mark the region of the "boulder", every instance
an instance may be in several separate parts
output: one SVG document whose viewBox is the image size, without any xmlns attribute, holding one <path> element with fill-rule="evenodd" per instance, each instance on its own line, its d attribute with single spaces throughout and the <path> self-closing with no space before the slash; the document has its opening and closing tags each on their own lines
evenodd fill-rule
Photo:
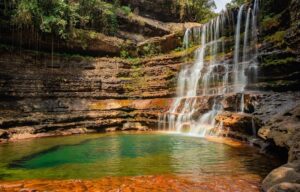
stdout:
<svg viewBox="0 0 300 192">
<path fill-rule="evenodd" d="M 294 161 L 293 163 L 289 163 L 282 166 L 276 169 L 275 169 L 263 180 L 262 187 L 264 191 L 270 192 L 289 191 L 299 191 L 300 177 L 300 161 Z"/>
<path fill-rule="evenodd" d="M 278 184 L 270 188 L 267 192 L 299 192 L 300 190 L 300 184 L 292 183 L 285 182 Z"/>
</svg>

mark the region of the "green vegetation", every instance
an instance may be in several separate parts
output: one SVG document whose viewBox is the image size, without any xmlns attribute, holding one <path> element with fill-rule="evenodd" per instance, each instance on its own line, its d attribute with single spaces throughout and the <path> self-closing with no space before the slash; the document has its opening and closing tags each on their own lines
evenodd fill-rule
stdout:
<svg viewBox="0 0 300 192">
<path fill-rule="evenodd" d="M 121 50 L 120 54 L 121 58 L 127 59 L 125 58 L 130 58 L 130 53 L 126 50 Z"/>
<path fill-rule="evenodd" d="M 121 33 L 117 34 L 119 30 L 126 31 L 125 24 L 121 25 L 120 21 L 124 21 L 124 16 L 132 23 L 138 22 L 140 28 L 146 24 L 146 20 L 136 14 L 133 14 L 130 6 L 130 2 L 125 3 L 125 1 L 119 0 L 31 0 L 4 0 L 0 4 L 0 9 L 1 13 L 0 24 L 4 27 L 5 31 L 10 31 L 14 30 L 26 35 L 32 33 L 38 37 L 36 41 L 43 38 L 47 43 L 52 41 L 55 50 L 55 43 L 59 42 L 58 39 L 62 39 L 65 44 L 65 42 L 81 46 L 85 50 L 94 39 L 102 39 L 101 33 L 111 36 L 115 36 L 119 35 L 126 39 Z M 205 22 L 216 15 L 212 10 L 215 7 L 214 0 L 176 0 L 172 2 L 172 7 L 177 15 L 180 10 L 181 17 L 182 21 L 190 21 Z M 140 55 L 150 56 L 157 55 L 162 52 L 162 47 L 156 43 L 147 43 L 137 51 L 143 53 Z M 129 58 L 137 55 L 130 50 L 127 46 L 119 46 L 121 50 L 120 55 L 123 58 Z M 27 41 L 23 44 L 27 45 Z"/>
<path fill-rule="evenodd" d="M 135 66 L 137 66 L 141 65 L 141 61 L 143 61 L 139 58 L 137 57 L 135 58 L 128 58 L 128 60 L 130 63 L 131 64 Z"/>
<path fill-rule="evenodd" d="M 159 46 L 155 46 L 157 45 L 149 43 L 147 44 L 146 45 L 142 47 L 142 51 L 145 56 L 151 56 L 156 55 L 160 53 L 161 53 L 161 47 Z"/>
<path fill-rule="evenodd" d="M 277 32 L 270 36 L 267 36 L 265 39 L 270 42 L 275 43 L 279 45 L 285 44 L 284 43 L 284 37 L 286 32 L 284 31 L 277 31 Z"/>
<path fill-rule="evenodd" d="M 132 9 L 128 6 L 122 6 L 121 8 L 124 14 L 129 15 L 131 12 L 132 14 L 131 10 Z"/>
<path fill-rule="evenodd" d="M 147 85 L 147 77 L 145 75 L 145 71 L 144 71 L 142 66 L 140 66 L 140 63 L 132 63 L 130 77 L 130 81 L 128 83 L 124 84 L 123 88 L 128 91 L 135 91 L 140 89 L 144 89 Z"/>
<path fill-rule="evenodd" d="M 215 13 L 211 10 L 217 7 L 216 6 L 214 0 L 177 0 L 177 4 L 179 5 L 180 9 L 180 16 L 181 20 L 188 21 L 192 21 L 196 22 L 205 23 L 216 16 L 216 13 Z"/>
<path fill-rule="evenodd" d="M 271 17 L 269 16 L 267 16 L 262 20 L 261 25 L 263 31 L 268 31 L 278 27 L 280 25 L 279 16 L 275 16 Z"/>
<path fill-rule="evenodd" d="M 227 9 L 231 9 L 232 8 L 241 6 L 242 4 L 250 2 L 250 0 L 232 0 L 231 2 L 226 5 Z"/>
<path fill-rule="evenodd" d="M 268 66 L 281 65 L 285 65 L 290 64 L 296 62 L 296 58 L 294 57 L 288 57 L 286 58 L 281 59 L 265 58 L 263 61 L 263 66 L 267 67 Z"/>
<path fill-rule="evenodd" d="M 50 33 L 64 39 L 69 35 L 73 33 L 75 28 L 86 29 L 92 29 L 98 32 L 102 32 L 109 35 L 115 35 L 118 29 L 117 14 L 118 11 L 124 12 L 128 14 L 131 10 L 127 7 L 120 7 L 118 0 L 113 0 L 113 3 L 108 3 L 102 0 L 78 0 L 74 1 L 66 0 L 52 0 L 48 1 L 36 0 L 17 0 L 13 1 L 9 0 L 4 0 L 5 7 L 4 14 L 11 22 L 15 26 L 21 28 L 29 28 L 46 33 Z"/>
<path fill-rule="evenodd" d="M 46 33 L 50 33 L 65 39 L 68 35 L 73 33 L 73 28 L 90 29 L 110 35 L 115 35 L 119 26 L 117 16 L 119 12 L 129 16 L 131 15 L 131 8 L 128 6 L 121 6 L 118 0 L 104 1 L 106 0 L 52 0 L 47 1 L 37 0 L 4 0 L 4 8 L 3 12 L 5 17 L 15 26 L 21 28 L 29 28 Z M 215 7 L 214 0 L 177 0 L 177 6 L 180 7 L 180 13 L 182 20 L 203 22 L 208 20 L 215 16 L 214 12 L 211 9 Z"/>
</svg>

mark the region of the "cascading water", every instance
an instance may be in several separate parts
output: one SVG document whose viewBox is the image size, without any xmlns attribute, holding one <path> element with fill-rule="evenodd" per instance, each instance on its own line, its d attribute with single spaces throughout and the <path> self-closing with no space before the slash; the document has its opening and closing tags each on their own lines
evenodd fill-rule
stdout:
<svg viewBox="0 0 300 192">
<path fill-rule="evenodd" d="M 222 96 L 229 93 L 241 93 L 241 105 L 237 107 L 237 111 L 243 112 L 244 106 L 244 91 L 248 81 L 255 78 L 257 66 L 257 50 L 256 46 L 257 40 L 257 28 L 258 0 L 255 0 L 253 6 L 243 5 L 239 8 L 237 17 L 234 16 L 235 10 L 222 12 L 218 17 L 201 26 L 188 29 L 186 31 L 183 44 L 186 49 L 190 47 L 192 43 L 200 46 L 195 52 L 195 61 L 192 65 L 183 67 L 178 76 L 178 81 L 177 96 L 168 112 L 161 116 L 159 120 L 160 124 L 159 126 L 161 130 L 192 134 L 192 135 L 203 136 L 210 134 L 210 130 L 215 126 L 215 116 L 222 111 Z M 207 113 L 199 112 L 199 98 L 206 99 L 210 109 Z M 234 45 L 234 55 L 230 56 L 231 49 Z M 236 21 L 232 20 L 236 17 Z"/>
</svg>

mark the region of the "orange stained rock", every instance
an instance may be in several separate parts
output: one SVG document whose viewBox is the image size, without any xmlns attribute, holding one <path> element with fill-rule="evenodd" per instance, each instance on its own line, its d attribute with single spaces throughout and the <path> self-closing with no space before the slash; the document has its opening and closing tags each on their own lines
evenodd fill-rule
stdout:
<svg viewBox="0 0 300 192">
<path fill-rule="evenodd" d="M 159 99 L 161 98 L 157 98 L 155 99 L 151 99 L 131 100 L 114 100 L 114 99 L 99 101 L 94 102 L 90 104 L 90 108 L 92 109 L 99 110 L 104 110 L 116 109 L 124 107 L 129 107 L 137 109 L 159 108 L 167 108 L 171 105 L 172 101 L 172 99 L 167 98 Z"/>
<path fill-rule="evenodd" d="M 210 136 L 206 137 L 206 139 L 213 142 L 220 143 L 228 145 L 232 147 L 240 147 L 245 146 L 244 144 L 239 141 L 234 140 L 230 138 L 220 137 L 219 137 Z"/>
<path fill-rule="evenodd" d="M 35 180 L 13 181 L 0 181 L 0 192 L 39 191 L 64 192 L 108 192 L 164 192 L 168 191 L 173 192 L 180 192 L 184 191 L 189 192 L 222 192 L 226 191 L 257 192 L 259 191 L 259 185 L 261 178 L 255 175 L 223 176 L 213 176 L 207 177 L 197 176 L 189 177 L 185 176 L 163 175 L 157 176 L 145 176 L 123 177 L 110 177 L 94 180 Z"/>
</svg>

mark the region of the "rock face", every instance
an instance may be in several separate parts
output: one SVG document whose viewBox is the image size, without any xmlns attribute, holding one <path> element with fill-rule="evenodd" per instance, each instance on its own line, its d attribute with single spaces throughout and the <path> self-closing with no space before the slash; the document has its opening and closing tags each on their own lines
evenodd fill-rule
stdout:
<svg viewBox="0 0 300 192">
<path fill-rule="evenodd" d="M 300 44 L 299 34 L 300 30 L 299 19 L 299 1 L 295 0 L 288 1 L 268 0 L 261 3 L 260 32 L 259 64 L 259 69 L 258 82 L 253 86 L 261 90 L 270 90 L 283 92 L 284 91 L 299 91 L 300 85 L 299 81 L 300 67 L 300 54 L 299 50 Z"/>
<path fill-rule="evenodd" d="M 289 163 L 271 172 L 265 179 L 263 183 L 263 190 L 273 192 L 282 191 L 300 191 L 300 127 L 300 108 L 299 103 L 294 103 L 294 107 L 293 107 L 283 112 L 285 113 L 280 113 L 273 118 L 268 121 L 265 126 L 260 129 L 258 135 L 262 138 L 266 140 L 270 140 L 274 141 L 275 145 L 283 147 L 289 149 L 289 155 L 288 159 Z"/>
<path fill-rule="evenodd" d="M 295 104 L 297 105 L 291 109 L 286 110 L 283 114 L 278 114 L 268 121 L 259 131 L 258 135 L 262 138 L 266 140 L 269 139 L 273 139 L 276 145 L 278 146 L 291 148 L 299 138 L 297 135 L 300 131 L 300 105 Z M 295 156 L 290 158 L 295 159 Z"/>
<path fill-rule="evenodd" d="M 150 17 L 154 19 L 159 20 L 166 22 L 178 22 L 180 19 L 180 13 L 177 1 L 175 0 L 161 0 L 157 1 L 147 0 L 139 1 L 141 0 L 121 0 L 121 3 L 125 5 L 129 5 L 133 8 L 135 12 L 138 12 L 144 16 Z"/>
<path fill-rule="evenodd" d="M 59 134 L 59 132 L 77 128 L 78 132 L 99 131 L 104 131 L 109 128 L 114 128 L 121 130 L 129 124 L 130 129 L 152 129 L 157 127 L 158 114 L 168 108 L 176 89 L 176 74 L 182 64 L 180 53 L 155 57 L 148 59 L 127 60 L 108 58 L 93 58 L 72 57 L 44 54 L 37 54 L 30 52 L 24 52 L 20 55 L 16 54 L 12 57 L 9 52 L 2 51 L 0 62 L 1 67 L 0 78 L 0 106 L 1 110 L 0 121 L 0 134 L 2 139 L 13 138 L 13 135 L 28 135 L 44 133 Z"/>
<path fill-rule="evenodd" d="M 260 105 L 254 114 L 257 117 L 261 119 L 263 123 L 258 132 L 258 136 L 264 140 L 282 148 L 288 150 L 288 163 L 271 172 L 263 182 L 263 190 L 268 192 L 291 191 L 300 191 L 299 185 L 300 183 L 299 177 L 300 171 L 299 167 L 300 139 L 300 120 L 299 112 L 300 108 L 299 97 L 300 80 L 299 78 L 300 54 L 299 50 L 300 45 L 299 32 L 300 32 L 299 13 L 300 2 L 296 0 L 284 1 L 273 0 L 262 2 L 263 15 L 261 21 L 261 53 L 259 58 L 260 62 L 260 73 L 259 82 L 255 85 L 262 89 L 282 92 L 293 91 L 298 92 L 282 93 L 276 93 L 264 95 L 258 103 Z"/>
</svg>

